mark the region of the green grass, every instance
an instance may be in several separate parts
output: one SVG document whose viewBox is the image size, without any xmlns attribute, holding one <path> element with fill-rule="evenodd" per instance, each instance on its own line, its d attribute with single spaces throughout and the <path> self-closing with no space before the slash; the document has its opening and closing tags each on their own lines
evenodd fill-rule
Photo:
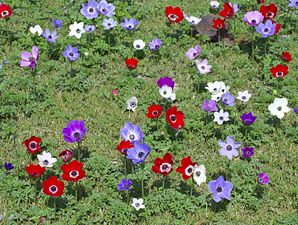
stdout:
<svg viewBox="0 0 298 225">
<path fill-rule="evenodd" d="M 200 36 L 192 37 L 188 36 L 189 26 L 184 22 L 174 28 L 183 32 L 178 41 L 169 36 L 174 32 L 167 26 L 163 10 L 168 5 L 180 5 L 186 13 L 200 17 L 209 13 L 209 2 L 201 0 L 183 1 L 135 1 L 133 8 L 125 1 L 112 1 L 116 6 L 116 21 L 121 22 L 123 17 L 133 17 L 140 21 L 139 27 L 132 35 L 118 26 L 112 33 L 114 37 L 111 48 L 107 43 L 101 25 L 102 17 L 88 22 L 80 13 L 82 0 L 70 6 L 66 15 L 62 10 L 67 1 L 29 1 L 12 0 L 3 2 L 11 5 L 14 13 L 9 21 L 0 20 L 0 61 L 9 60 L 0 71 L 0 145 L 0 162 L 10 161 L 22 168 L 17 179 L 17 169 L 7 176 L 1 168 L 0 185 L 0 212 L 3 216 L 2 224 L 37 224 L 41 217 L 45 217 L 48 224 L 297 224 L 297 143 L 298 138 L 297 117 L 292 111 L 286 114 L 276 129 L 273 123 L 273 118 L 267 108 L 275 97 L 286 97 L 291 108 L 298 106 L 297 81 L 298 36 L 295 27 L 298 12 L 288 12 L 287 1 L 274 1 L 279 9 L 276 21 L 282 25 L 281 33 L 271 38 L 268 44 L 269 51 L 267 55 L 263 54 L 264 41 L 257 37 L 256 62 L 250 57 L 252 32 L 242 20 L 243 15 L 252 8 L 245 0 L 239 1 L 240 10 L 231 23 L 235 43 L 231 47 L 223 43 L 213 43 Z M 86 154 L 85 161 L 86 178 L 78 183 L 82 189 L 78 205 L 70 187 L 58 201 L 58 210 L 54 219 L 53 201 L 40 190 L 37 205 L 34 204 L 34 187 L 23 169 L 31 160 L 22 142 L 33 135 L 43 137 L 43 148 L 56 156 L 63 149 L 76 146 L 65 143 L 60 131 L 72 119 L 84 119 L 88 132 L 82 144 Z M 145 162 L 145 210 L 137 212 L 132 206 L 126 204 L 125 196 L 117 191 L 117 183 L 124 177 L 122 169 L 122 158 L 116 148 L 120 140 L 119 135 L 120 128 L 128 121 L 140 125 L 145 134 L 145 142 L 153 149 Z M 189 188 L 175 171 L 170 174 L 165 195 L 161 190 L 161 179 L 150 171 L 154 159 L 168 151 L 172 152 L 175 160 L 174 168 L 179 166 L 181 158 L 191 154 L 193 161 L 206 165 L 207 171 L 207 183 L 221 175 L 233 183 L 232 200 L 216 204 L 210 197 L 207 184 L 195 188 L 194 196 L 189 197 Z M 204 88 L 207 83 L 221 80 L 231 87 L 230 92 L 236 96 L 238 91 L 249 90 L 253 95 L 248 105 L 241 109 L 238 102 L 230 110 L 232 121 L 221 126 L 211 122 L 205 125 L 205 112 L 199 108 L 205 98 L 211 98 Z M 177 138 L 167 129 L 164 113 L 158 124 L 159 130 L 155 130 L 153 122 L 146 118 L 146 110 L 150 104 L 163 102 L 155 81 L 164 75 L 175 79 L 177 99 L 174 104 L 184 112 L 186 125 Z M 148 43 L 157 36 L 163 41 L 159 59 L 155 59 L 147 47 L 136 72 L 140 77 L 131 77 L 124 63 L 124 58 L 133 56 L 132 40 L 141 39 Z M 227 135 L 232 135 L 238 142 L 247 142 L 256 149 L 252 161 L 234 159 L 229 170 L 227 158 L 219 155 L 218 139 L 225 140 Z M 53 59 L 49 58 L 49 46 L 43 37 L 34 38 L 28 30 L 31 25 L 39 24 L 44 28 L 52 29 L 51 18 L 60 18 L 64 26 L 59 32 Z M 200 45 L 202 49 L 200 59 L 207 58 L 213 69 L 211 74 L 203 76 L 198 74 L 193 63 L 184 56 L 185 52 L 196 45 Z M 68 36 L 68 27 L 75 20 L 98 26 L 92 42 L 88 43 L 86 34 L 79 40 Z M 21 51 L 30 51 L 35 42 L 40 51 L 36 77 L 32 77 L 29 70 L 18 66 Z M 276 79 L 271 77 L 270 68 L 281 62 L 280 55 L 285 50 L 290 51 L 294 60 L 288 64 L 290 72 L 278 86 Z M 61 54 L 67 44 L 77 45 L 82 56 L 73 64 L 76 74 L 69 74 L 70 64 Z M 258 117 L 246 141 L 244 138 L 240 116 L 250 110 Z M 260 189 L 257 184 L 257 176 L 261 170 L 270 176 L 270 185 Z M 136 113 L 126 112 L 126 101 L 132 96 L 136 96 L 139 102 Z M 139 172 L 130 176 L 135 184 L 130 197 L 140 197 Z M 58 162 L 46 175 L 53 174 L 61 176 Z M 114 88 L 120 91 L 116 98 L 110 93 Z M 16 135 L 16 146 L 12 140 L 12 135 Z M 289 36 L 285 39 L 281 38 L 282 33 Z M 90 53 L 85 57 L 84 52 Z M 30 91 L 34 86 L 35 92 Z"/>
</svg>

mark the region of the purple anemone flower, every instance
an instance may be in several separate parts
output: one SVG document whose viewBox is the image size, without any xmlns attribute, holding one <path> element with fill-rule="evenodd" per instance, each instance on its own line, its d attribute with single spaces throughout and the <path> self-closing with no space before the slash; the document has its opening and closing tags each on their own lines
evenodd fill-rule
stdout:
<svg viewBox="0 0 298 225">
<path fill-rule="evenodd" d="M 108 3 L 105 1 L 100 1 L 97 8 L 99 12 L 100 13 L 105 16 L 109 17 L 113 17 L 111 16 L 115 15 L 115 7 L 112 3 Z"/>
<path fill-rule="evenodd" d="M 293 109 L 294 113 L 298 116 L 298 107 L 294 107 Z"/>
<path fill-rule="evenodd" d="M 221 98 L 221 99 L 224 105 L 231 106 L 235 105 L 234 104 L 234 96 L 232 95 L 228 92 L 224 93 Z"/>
<path fill-rule="evenodd" d="M 115 26 L 116 28 L 117 22 L 112 18 L 107 18 L 109 19 L 104 19 L 102 23 L 102 25 L 105 31 L 106 30 L 110 30 L 114 28 Z"/>
<path fill-rule="evenodd" d="M 120 23 L 120 26 L 124 28 L 125 29 L 130 31 L 135 29 L 135 28 L 139 23 L 138 21 L 133 18 L 129 19 L 129 20 L 126 18 L 124 18 L 124 22 Z"/>
<path fill-rule="evenodd" d="M 83 3 L 82 5 L 81 14 L 87 18 L 87 19 L 91 19 L 99 17 L 98 16 L 99 12 L 97 8 L 98 5 L 96 1 L 94 0 L 89 0 L 87 3 Z"/>
<path fill-rule="evenodd" d="M 132 143 L 139 142 L 143 140 L 144 136 L 144 134 L 141 129 L 140 126 L 136 125 L 132 124 L 134 123 L 127 122 L 124 127 L 120 129 L 120 135 L 122 139 L 126 141 L 128 140 Z"/>
<path fill-rule="evenodd" d="M 269 182 L 269 177 L 266 173 L 262 172 L 260 174 L 259 172 L 258 179 L 258 183 L 262 185 L 267 185 Z"/>
<path fill-rule="evenodd" d="M 158 84 L 159 88 L 161 88 L 166 85 L 167 86 L 172 88 L 173 89 L 174 89 L 175 83 L 172 78 L 168 77 L 164 77 L 160 78 L 157 82 L 157 86 Z"/>
<path fill-rule="evenodd" d="M 298 9 L 298 0 L 290 0 L 290 5 L 289 3 L 288 7 L 292 7 L 296 8 L 297 11 Z"/>
<path fill-rule="evenodd" d="M 215 101 L 213 100 L 208 100 L 204 99 L 204 101 L 202 105 L 201 106 L 201 107 L 204 111 L 209 113 L 212 112 L 218 111 L 217 105 Z"/>
<path fill-rule="evenodd" d="M 195 59 L 200 53 L 201 52 L 201 48 L 200 46 L 196 46 L 193 48 L 189 48 L 189 49 L 185 54 L 185 56 L 189 58 L 191 60 Z"/>
<path fill-rule="evenodd" d="M 124 179 L 126 178 L 122 179 L 121 182 L 116 186 L 118 186 L 118 190 L 121 191 L 126 191 L 130 190 L 133 183 L 131 179 Z"/>
<path fill-rule="evenodd" d="M 251 12 L 247 12 L 244 16 L 244 21 L 250 26 L 254 27 L 256 26 L 263 21 L 264 17 L 259 11 L 249 11 Z"/>
<path fill-rule="evenodd" d="M 233 4 L 230 2 L 227 3 L 233 8 L 234 12 L 235 15 L 239 10 L 238 5 L 239 4 Z"/>
<path fill-rule="evenodd" d="M 225 156 L 230 160 L 232 160 L 233 156 L 236 157 L 238 157 L 239 153 L 238 154 L 238 149 L 240 146 L 241 145 L 240 142 L 235 142 L 231 136 L 227 136 L 226 142 L 224 142 L 221 140 L 218 141 L 218 143 L 221 147 L 220 151 L 220 155 Z"/>
<path fill-rule="evenodd" d="M 78 48 L 76 47 L 72 47 L 71 45 L 67 45 L 66 49 L 64 50 L 62 54 L 63 54 L 64 57 L 71 61 L 75 61 L 79 58 L 80 54 L 79 55 Z"/>
<path fill-rule="evenodd" d="M 261 34 L 263 38 L 266 38 L 273 35 L 275 32 L 276 24 L 274 24 L 271 20 L 267 20 L 265 24 L 264 23 L 260 23 L 256 28 L 256 31 Z"/>
<path fill-rule="evenodd" d="M 96 28 L 96 26 L 94 25 L 89 25 L 85 26 L 84 30 L 88 33 L 92 33 Z"/>
<path fill-rule="evenodd" d="M 242 148 L 242 157 L 244 158 L 248 158 L 253 156 L 254 154 L 254 148 L 250 146 L 245 146 L 247 147 Z"/>
<path fill-rule="evenodd" d="M 39 56 L 39 49 L 35 46 L 33 46 L 32 49 L 32 53 L 28 52 L 22 52 L 21 55 L 21 59 L 20 66 L 23 67 L 28 67 L 32 69 L 34 69 L 36 67 L 38 58 Z"/>
<path fill-rule="evenodd" d="M 250 113 L 243 113 L 241 117 L 240 117 L 242 121 L 245 125 L 250 125 L 254 123 L 257 117 L 255 116 L 253 116 L 252 112 L 248 112 Z"/>
<path fill-rule="evenodd" d="M 54 29 L 55 28 L 61 29 L 62 27 L 62 21 L 58 19 L 54 19 L 53 22 Z"/>
<path fill-rule="evenodd" d="M 62 129 L 62 134 L 64 138 L 65 141 L 69 143 L 80 142 L 84 137 L 87 131 L 87 127 L 86 129 L 84 125 L 84 120 L 71 120 L 66 127 Z"/>
<path fill-rule="evenodd" d="M 151 150 L 149 146 L 145 143 L 134 143 L 134 147 L 127 150 L 127 158 L 132 160 L 133 163 L 136 164 L 144 162 L 146 158 L 150 152 Z"/>
<path fill-rule="evenodd" d="M 162 44 L 162 41 L 158 38 L 154 39 L 149 43 L 149 46 L 150 50 L 154 51 L 159 50 Z"/>
<path fill-rule="evenodd" d="M 233 188 L 233 184 L 231 182 L 227 181 L 225 181 L 223 176 L 219 176 L 217 179 L 212 181 L 208 183 L 208 187 L 210 192 L 213 193 L 213 198 L 215 202 L 219 202 L 223 199 L 225 199 L 230 200 L 231 196 L 231 192 Z"/>
<path fill-rule="evenodd" d="M 42 35 L 45 39 L 46 37 L 46 41 L 49 42 L 53 43 L 56 42 L 57 37 L 58 39 L 57 32 L 55 29 L 51 34 L 49 30 L 50 29 L 46 29 L 44 33 Z"/>
<path fill-rule="evenodd" d="M 8 171 L 12 171 L 10 170 L 14 169 L 14 167 L 12 163 L 10 162 L 5 162 L 4 165 L 5 170 Z"/>
</svg>

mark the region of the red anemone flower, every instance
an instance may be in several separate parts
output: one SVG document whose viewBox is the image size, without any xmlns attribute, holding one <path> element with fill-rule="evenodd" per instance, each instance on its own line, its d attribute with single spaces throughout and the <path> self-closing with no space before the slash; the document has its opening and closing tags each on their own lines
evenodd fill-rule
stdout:
<svg viewBox="0 0 298 225">
<path fill-rule="evenodd" d="M 270 19 L 274 18 L 275 17 L 277 12 L 277 8 L 274 3 L 272 3 L 267 6 L 263 5 L 260 7 L 260 11 L 265 18 Z"/>
<path fill-rule="evenodd" d="M 30 164 L 28 167 L 27 165 L 25 169 L 29 175 L 30 176 L 33 178 L 37 178 L 41 176 L 44 173 L 45 169 L 45 168 L 40 166 L 39 164 L 35 165 L 34 164 Z"/>
<path fill-rule="evenodd" d="M 156 158 L 154 161 L 154 165 L 152 167 L 152 172 L 157 173 L 159 173 L 163 175 L 163 176 L 167 176 L 169 173 L 173 171 L 172 164 L 173 166 L 173 161 L 171 153 L 166 153 L 161 160 L 161 158 Z"/>
<path fill-rule="evenodd" d="M 234 8 L 227 2 L 225 3 L 224 4 L 224 9 L 219 12 L 219 15 L 225 18 L 229 18 L 233 16 L 234 14 Z"/>
<path fill-rule="evenodd" d="M 62 169 L 64 173 L 62 174 L 62 178 L 63 180 L 76 182 L 79 180 L 84 178 L 85 176 L 85 172 L 82 168 L 84 164 L 85 163 L 81 163 L 76 160 L 73 160 L 71 163 L 62 165 L 61 168 Z"/>
<path fill-rule="evenodd" d="M 137 59 L 133 58 L 129 58 L 125 59 L 126 66 L 131 70 L 132 70 L 137 68 L 137 65 L 139 61 Z"/>
<path fill-rule="evenodd" d="M 288 72 L 288 66 L 280 64 L 277 65 L 277 66 L 270 69 L 271 73 L 272 73 L 273 77 L 281 78 L 286 76 Z"/>
<path fill-rule="evenodd" d="M 224 29 L 225 27 L 225 20 L 223 20 L 219 18 L 215 20 L 211 20 L 213 21 L 213 26 L 212 27 L 216 29 Z"/>
<path fill-rule="evenodd" d="M 167 121 L 173 129 L 177 130 L 183 128 L 184 128 L 185 124 L 184 123 L 184 113 L 181 111 L 177 111 L 177 107 L 175 106 L 172 107 L 166 111 L 166 119 Z"/>
<path fill-rule="evenodd" d="M 180 7 L 179 6 L 175 7 L 171 6 L 167 6 L 169 7 L 166 7 L 165 13 L 167 18 L 168 18 L 171 23 L 179 23 L 184 19 L 184 15 Z"/>
<path fill-rule="evenodd" d="M 291 52 L 286 51 L 282 53 L 282 59 L 287 62 L 288 62 L 292 61 L 292 57 L 290 53 Z"/>
<path fill-rule="evenodd" d="M 32 155 L 36 153 L 37 152 L 41 152 L 40 145 L 40 144 L 42 140 L 43 139 L 35 136 L 33 136 L 23 142 L 27 148 L 28 150 Z"/>
<path fill-rule="evenodd" d="M 9 5 L 3 4 L 0 3 L 0 18 L 4 18 L 2 19 L 10 17 L 12 15 L 12 11 Z"/>
<path fill-rule="evenodd" d="M 133 143 L 132 145 L 131 143 L 128 139 L 127 141 L 122 140 L 118 146 L 117 147 L 117 148 L 121 153 L 125 155 L 127 154 L 127 150 L 134 147 Z"/>
<path fill-rule="evenodd" d="M 193 163 L 190 156 L 185 157 L 187 158 L 182 158 L 181 162 L 181 166 L 176 169 L 176 173 L 177 172 L 182 174 L 182 178 L 185 180 L 189 179 L 192 176 L 193 172 L 193 168 L 198 164 L 194 162 Z"/>
<path fill-rule="evenodd" d="M 257 3 L 260 4 L 264 4 L 265 2 L 265 0 L 257 0 Z"/>
<path fill-rule="evenodd" d="M 61 158 L 63 162 L 68 162 L 72 159 L 73 155 L 73 151 L 69 149 L 66 149 L 64 150 L 59 153 L 59 157 Z"/>
<path fill-rule="evenodd" d="M 63 181 L 59 180 L 56 176 L 50 176 L 47 180 L 43 181 L 42 188 L 43 186 L 43 193 L 47 195 L 49 195 L 53 197 L 58 197 L 62 195 L 64 190 L 64 185 Z"/>
<path fill-rule="evenodd" d="M 156 118 L 160 117 L 160 116 L 162 113 L 162 107 L 159 105 L 150 105 L 147 109 L 147 113 L 146 115 L 147 117 L 153 119 L 151 118 Z"/>
</svg>

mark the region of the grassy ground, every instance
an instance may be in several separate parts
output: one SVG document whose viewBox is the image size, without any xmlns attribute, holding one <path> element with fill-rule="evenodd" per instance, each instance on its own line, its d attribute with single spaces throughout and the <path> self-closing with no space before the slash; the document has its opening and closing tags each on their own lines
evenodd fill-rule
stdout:
<svg viewBox="0 0 298 225">
<path fill-rule="evenodd" d="M 1 169 L 0 196 L 0 212 L 3 216 L 2 224 L 38 224 L 42 216 L 50 224 L 264 224 L 297 224 L 297 142 L 298 138 L 297 117 L 291 110 L 277 127 L 267 107 L 277 97 L 287 97 L 290 107 L 298 106 L 297 88 L 298 84 L 297 75 L 298 39 L 296 23 L 297 11 L 288 12 L 287 1 L 275 1 L 279 9 L 276 21 L 282 24 L 281 32 L 267 43 L 269 50 L 264 54 L 264 40 L 257 38 L 256 61 L 252 61 L 251 52 L 252 32 L 242 20 L 243 14 L 252 8 L 246 0 L 239 1 L 240 11 L 230 22 L 234 45 L 230 46 L 225 43 L 213 43 L 201 36 L 191 37 L 186 22 L 174 28 L 183 32 L 178 38 L 173 37 L 174 32 L 167 26 L 163 10 L 168 5 L 180 5 L 186 13 L 200 17 L 209 13 L 209 2 L 201 0 L 184 1 L 135 1 L 132 8 L 124 1 L 115 1 L 117 22 L 122 21 L 123 16 L 136 18 L 140 23 L 138 30 L 131 34 L 119 27 L 112 31 L 112 48 L 107 44 L 105 34 L 101 27 L 102 17 L 89 22 L 79 13 L 82 1 L 77 1 L 69 6 L 67 14 L 62 10 L 67 1 L 24 1 L 17 0 L 3 2 L 12 6 L 14 14 L 9 21 L 1 21 L 0 62 L 9 61 L 0 69 L 0 119 L 0 129 L 1 141 L 0 162 L 10 161 L 23 168 L 30 160 L 22 141 L 33 135 L 43 137 L 43 148 L 55 155 L 67 147 L 73 147 L 63 141 L 61 130 L 72 119 L 83 119 L 88 129 L 87 135 L 83 142 L 86 178 L 80 182 L 81 194 L 77 204 L 71 187 L 58 202 L 58 210 L 55 216 L 52 201 L 40 191 L 37 204 L 34 204 L 34 186 L 22 169 L 17 179 L 17 170 L 6 176 Z M 146 189 L 145 210 L 138 212 L 131 206 L 126 204 L 124 196 L 118 192 L 116 185 L 123 176 L 122 159 L 115 147 L 119 144 L 119 130 L 128 121 L 139 124 L 145 134 L 145 141 L 152 149 L 145 165 Z M 197 187 L 193 196 L 189 196 L 189 188 L 175 172 L 171 174 L 166 184 L 167 190 L 165 194 L 160 191 L 161 179 L 150 172 L 153 160 L 168 151 L 173 152 L 176 168 L 182 158 L 190 154 L 195 162 L 206 165 L 208 182 L 222 175 L 234 184 L 231 200 L 216 204 L 210 199 L 207 183 Z M 249 90 L 253 95 L 248 105 L 242 108 L 239 103 L 230 110 L 232 121 L 220 127 L 211 121 L 205 126 L 205 114 L 200 108 L 203 99 L 211 97 L 204 88 L 207 82 L 221 80 L 231 87 L 230 92 L 236 96 L 238 91 Z M 146 109 L 150 104 L 162 102 L 155 81 L 162 76 L 169 76 L 175 79 L 177 99 L 174 104 L 185 113 L 186 127 L 176 139 L 169 131 L 164 120 L 159 121 L 157 131 L 154 123 L 146 118 Z M 224 140 L 229 134 L 239 141 L 248 143 L 256 148 L 252 161 L 233 160 L 229 168 L 226 158 L 219 155 L 218 139 Z M 136 72 L 140 77 L 132 77 L 124 63 L 124 59 L 135 54 L 131 43 L 136 39 L 142 39 L 147 43 L 158 36 L 164 43 L 157 59 L 147 48 Z M 53 54 L 49 55 L 50 47 L 42 37 L 34 38 L 28 30 L 31 25 L 39 24 L 44 28 L 51 27 L 52 18 L 60 18 L 63 23 Z M 214 71 L 204 77 L 198 74 L 193 64 L 184 55 L 187 49 L 196 45 L 203 47 L 200 59 L 207 57 Z M 68 27 L 75 20 L 97 25 L 98 29 L 90 43 L 85 35 L 79 40 L 68 36 Z M 31 76 L 30 71 L 18 66 L 20 53 L 31 49 L 34 44 L 41 49 L 35 78 Z M 286 50 L 291 52 L 293 60 L 289 65 L 289 73 L 281 83 L 271 76 L 269 69 L 280 61 L 280 53 Z M 76 73 L 70 74 L 70 65 L 61 54 L 67 44 L 78 45 L 81 55 L 80 59 L 73 64 Z M 246 141 L 239 116 L 250 110 L 258 117 Z M 270 185 L 260 189 L 255 181 L 260 170 L 270 175 Z M 135 113 L 125 112 L 126 102 L 131 96 L 137 96 L 139 103 Z M 130 175 L 135 184 L 130 196 L 140 197 L 138 173 Z M 110 93 L 114 88 L 120 91 L 116 98 Z M 49 174 L 60 174 L 58 165 Z M 284 40 L 280 35 L 289 35 Z M 17 137 L 14 145 L 12 136 Z M 85 57 L 84 52 L 90 53 Z"/>
</svg>

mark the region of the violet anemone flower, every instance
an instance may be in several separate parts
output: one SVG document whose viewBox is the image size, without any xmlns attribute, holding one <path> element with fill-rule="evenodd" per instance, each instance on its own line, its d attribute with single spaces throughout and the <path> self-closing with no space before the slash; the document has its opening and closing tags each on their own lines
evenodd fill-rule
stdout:
<svg viewBox="0 0 298 225">
<path fill-rule="evenodd" d="M 121 191 L 126 191 L 130 190 L 133 183 L 131 179 L 124 179 L 126 178 L 122 179 L 121 182 L 116 186 L 118 186 L 118 190 Z"/>
<path fill-rule="evenodd" d="M 57 32 L 55 29 L 52 33 L 48 30 L 50 29 L 46 29 L 42 35 L 45 39 L 46 37 L 46 41 L 52 43 L 56 42 L 57 37 L 58 39 Z"/>
<path fill-rule="evenodd" d="M 21 55 L 21 59 L 20 66 L 23 67 L 28 67 L 32 69 L 34 69 L 36 67 L 38 58 L 39 56 L 39 49 L 35 46 L 33 46 L 32 49 L 32 53 L 28 52 L 22 52 Z"/>
<path fill-rule="evenodd" d="M 135 29 L 135 28 L 139 23 L 138 21 L 133 18 L 130 19 L 124 18 L 124 22 L 120 23 L 120 26 L 125 29 L 131 31 Z"/>
<path fill-rule="evenodd" d="M 10 170 L 14 169 L 14 167 L 12 163 L 10 162 L 5 162 L 4 165 L 5 170 L 8 171 L 12 171 Z"/>
<path fill-rule="evenodd" d="M 265 24 L 264 23 L 260 23 L 256 28 L 256 31 L 261 34 L 263 38 L 266 38 L 270 36 L 274 35 L 276 26 L 276 24 L 274 24 L 271 20 L 267 20 Z"/>
<path fill-rule="evenodd" d="M 227 181 L 225 181 L 223 176 L 219 176 L 217 179 L 212 181 L 208 183 L 208 187 L 210 192 L 213 193 L 213 198 L 215 202 L 219 202 L 223 199 L 231 200 L 229 199 L 232 197 L 230 197 L 232 189 L 233 189 L 233 185 L 231 182 Z"/>
<path fill-rule="evenodd" d="M 253 116 L 252 112 L 248 112 L 250 113 L 243 113 L 241 117 L 240 117 L 242 121 L 245 125 L 250 125 L 254 123 L 257 117 L 255 116 Z"/>
<path fill-rule="evenodd" d="M 223 94 L 221 98 L 222 101 L 224 105 L 230 106 L 234 106 L 234 96 L 232 95 L 228 92 L 227 92 Z"/>
<path fill-rule="evenodd" d="M 293 109 L 294 113 L 298 116 L 298 107 L 294 107 Z"/>
<path fill-rule="evenodd" d="M 189 49 L 185 54 L 185 56 L 191 60 L 195 59 L 199 54 L 200 54 L 201 50 L 200 46 L 196 46 L 193 48 L 189 48 Z"/>
<path fill-rule="evenodd" d="M 162 88 L 163 86 L 167 86 L 172 88 L 173 89 L 175 85 L 175 83 L 172 78 L 168 77 L 164 77 L 160 78 L 157 82 L 157 86 L 158 84 L 159 88 Z"/>
<path fill-rule="evenodd" d="M 124 127 L 120 129 L 120 135 L 122 139 L 126 141 L 128 140 L 132 143 L 139 142 L 143 140 L 144 136 L 144 134 L 141 129 L 140 126 L 136 125 L 132 124 L 134 123 L 127 122 Z"/>
<path fill-rule="evenodd" d="M 227 136 L 227 138 L 226 142 L 224 142 L 221 140 L 218 141 L 218 143 L 221 147 L 220 151 L 220 155 L 225 156 L 230 160 L 232 160 L 233 156 L 236 157 L 238 157 L 239 153 L 238 152 L 238 148 L 239 148 L 241 144 L 239 142 L 235 142 L 233 138 L 231 136 Z"/>
<path fill-rule="evenodd" d="M 62 27 L 62 21 L 58 19 L 54 19 L 53 22 L 53 26 L 56 28 L 61 29 Z"/>
<path fill-rule="evenodd" d="M 245 158 L 252 157 L 254 154 L 254 148 L 250 146 L 245 146 L 247 147 L 242 148 L 242 157 Z"/>
<path fill-rule="evenodd" d="M 292 7 L 296 8 L 297 11 L 298 9 L 298 0 L 290 0 L 290 5 L 289 3 L 288 7 Z"/>
<path fill-rule="evenodd" d="M 82 5 L 81 14 L 87 18 L 87 19 L 91 19 L 99 17 L 98 16 L 99 12 L 97 8 L 98 5 L 96 1 L 94 0 L 89 0 L 87 3 L 83 3 Z"/>
<path fill-rule="evenodd" d="M 115 26 L 116 28 L 117 22 L 112 18 L 107 18 L 109 19 L 104 19 L 102 23 L 102 25 L 105 31 L 106 30 L 110 30 L 114 28 Z"/>
<path fill-rule="evenodd" d="M 75 61 L 79 58 L 80 54 L 78 51 L 78 48 L 76 47 L 72 47 L 71 45 L 67 45 L 66 49 L 64 50 L 62 54 L 63 54 L 64 57 L 71 61 Z"/>
<path fill-rule="evenodd" d="M 115 15 L 115 7 L 112 3 L 108 3 L 105 1 L 100 1 L 97 7 L 98 11 L 103 15 L 109 17 L 113 17 L 111 16 Z"/>
<path fill-rule="evenodd" d="M 88 25 L 84 27 L 84 30 L 88 33 L 92 33 L 96 28 L 96 26 L 94 25 Z"/>
<path fill-rule="evenodd" d="M 150 152 L 151 150 L 149 146 L 145 143 L 134 143 L 134 147 L 129 149 L 127 149 L 127 158 L 132 160 L 133 163 L 136 164 L 144 162 L 146 158 Z"/>
<path fill-rule="evenodd" d="M 251 12 L 247 12 L 244 16 L 244 21 L 250 26 L 254 27 L 261 23 L 263 21 L 264 17 L 259 11 L 249 11 Z"/>
<path fill-rule="evenodd" d="M 201 107 L 204 111 L 209 113 L 212 112 L 218 111 L 217 105 L 215 101 L 213 100 L 208 100 L 204 99 L 204 101 L 202 105 L 201 106 Z"/>
<path fill-rule="evenodd" d="M 269 182 L 269 177 L 266 173 L 262 172 L 260 174 L 259 172 L 258 179 L 258 183 L 262 185 L 267 185 Z"/>
<path fill-rule="evenodd" d="M 154 39 L 149 43 L 149 46 L 150 50 L 154 51 L 159 50 L 162 44 L 162 41 L 158 38 Z"/>
<path fill-rule="evenodd" d="M 87 127 L 86 129 L 84 125 L 84 120 L 71 120 L 66 127 L 62 129 L 62 134 L 64 138 L 65 141 L 69 143 L 80 142 L 84 137 L 87 131 Z"/>
</svg>

